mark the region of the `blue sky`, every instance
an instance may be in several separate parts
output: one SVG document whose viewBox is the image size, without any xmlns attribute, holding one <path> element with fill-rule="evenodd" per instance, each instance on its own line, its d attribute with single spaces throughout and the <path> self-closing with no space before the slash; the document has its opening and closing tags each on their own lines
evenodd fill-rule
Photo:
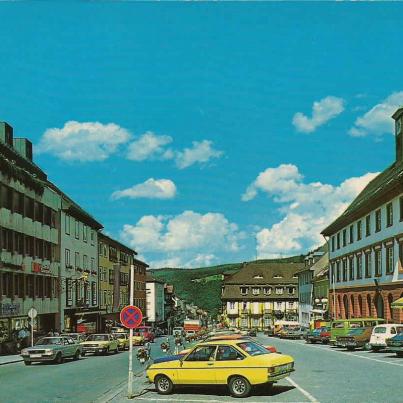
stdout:
<svg viewBox="0 0 403 403">
<path fill-rule="evenodd" d="M 66 6 L 47 3 L 1 3 L 0 119 L 9 122 L 14 128 L 16 136 L 27 136 L 35 145 L 35 160 L 61 188 L 104 224 L 106 232 L 133 246 L 152 266 L 198 266 L 267 257 L 304 253 L 321 242 L 320 230 L 336 217 L 375 174 L 394 161 L 394 141 L 390 114 L 403 102 L 401 64 L 402 4 L 258 3 L 84 3 Z"/>
</svg>

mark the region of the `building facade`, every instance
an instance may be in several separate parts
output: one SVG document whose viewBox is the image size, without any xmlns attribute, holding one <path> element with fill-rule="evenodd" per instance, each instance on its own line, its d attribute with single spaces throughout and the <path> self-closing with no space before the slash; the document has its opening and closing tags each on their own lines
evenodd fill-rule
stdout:
<svg viewBox="0 0 403 403">
<path fill-rule="evenodd" d="M 403 108 L 399 108 L 393 116 L 395 120 L 396 161 L 370 182 L 349 206 L 346 211 L 321 233 L 328 238 L 330 267 L 330 280 L 329 301 L 331 316 L 335 318 L 366 317 L 376 317 L 383 318 L 389 322 L 403 323 L 403 311 L 391 307 L 392 302 L 403 295 L 403 136 Z"/>
<path fill-rule="evenodd" d="M 5 343 L 12 338 L 13 333 L 23 328 L 30 328 L 27 313 L 30 308 L 36 308 L 38 315 L 34 322 L 34 332 L 45 332 L 56 328 L 59 321 L 59 290 L 60 258 L 59 247 L 60 225 L 59 213 L 60 197 L 48 186 L 46 174 L 32 161 L 32 144 L 26 139 L 14 138 L 12 126 L 0 121 L 0 354 Z"/>
<path fill-rule="evenodd" d="M 164 288 L 164 282 L 157 280 L 147 273 L 146 278 L 146 309 L 147 323 L 153 326 L 164 326 L 165 318 L 165 314 L 164 307 L 165 303 Z"/>
<path fill-rule="evenodd" d="M 222 293 L 223 314 L 227 319 L 230 326 L 246 329 L 255 328 L 262 330 L 266 329 L 278 320 L 298 320 L 298 278 L 296 273 L 304 267 L 304 263 L 257 263 L 244 263 L 239 271 L 224 278 Z"/>
<path fill-rule="evenodd" d="M 143 314 L 143 320 L 145 321 L 147 320 L 146 297 L 146 271 L 149 266 L 144 262 L 137 259 L 133 259 L 134 269 L 134 285 L 135 283 L 134 292 L 134 305 L 140 308 Z"/>
<path fill-rule="evenodd" d="M 61 192 L 62 201 L 60 213 L 61 221 L 60 241 L 61 253 L 61 290 L 60 294 L 61 304 L 60 317 L 61 315 L 60 326 L 63 331 L 73 331 L 94 332 L 100 329 L 98 292 L 99 288 L 98 277 L 98 232 L 103 226 Z"/>
<path fill-rule="evenodd" d="M 329 267 L 328 252 L 320 259 L 323 261 L 323 267 L 319 267 L 317 271 L 316 269 L 312 280 L 313 287 L 312 306 L 313 306 L 312 313 L 312 320 L 329 320 L 329 277 L 328 275 L 329 271 Z M 318 265 L 321 264 L 319 260 Z"/>
<path fill-rule="evenodd" d="M 136 252 L 130 248 L 102 233 L 98 233 L 98 246 L 99 264 L 98 268 L 99 278 L 99 308 L 101 312 L 101 330 L 104 330 L 120 321 L 120 312 L 123 307 L 129 304 L 130 271 L 130 267 L 133 263 Z"/>
</svg>

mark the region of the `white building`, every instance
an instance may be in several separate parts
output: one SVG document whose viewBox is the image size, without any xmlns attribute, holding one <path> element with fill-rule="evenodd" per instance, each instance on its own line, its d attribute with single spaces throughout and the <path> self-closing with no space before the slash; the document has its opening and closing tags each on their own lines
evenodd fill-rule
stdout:
<svg viewBox="0 0 403 403">
<path fill-rule="evenodd" d="M 155 279 L 148 274 L 147 273 L 146 280 L 146 308 L 147 322 L 152 325 L 162 324 L 165 320 L 164 303 L 165 303 L 164 292 L 164 282 Z"/>
</svg>

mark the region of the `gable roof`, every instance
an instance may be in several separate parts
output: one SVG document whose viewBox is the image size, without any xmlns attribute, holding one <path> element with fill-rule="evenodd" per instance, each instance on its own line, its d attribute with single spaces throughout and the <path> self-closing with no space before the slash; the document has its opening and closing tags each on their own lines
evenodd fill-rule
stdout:
<svg viewBox="0 0 403 403">
<path fill-rule="evenodd" d="M 372 180 L 361 192 L 341 215 L 320 233 L 328 237 L 349 224 L 353 221 L 361 217 L 393 197 L 403 192 L 403 161 L 397 161 L 390 166 Z"/>
</svg>

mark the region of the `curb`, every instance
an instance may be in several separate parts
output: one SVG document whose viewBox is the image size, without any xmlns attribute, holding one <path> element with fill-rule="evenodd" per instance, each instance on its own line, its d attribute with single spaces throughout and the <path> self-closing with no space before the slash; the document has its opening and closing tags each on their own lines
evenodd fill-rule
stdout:
<svg viewBox="0 0 403 403">
<path fill-rule="evenodd" d="M 12 361 L 3 362 L 0 362 L 0 366 L 14 363 L 22 362 L 24 360 L 21 358 L 17 359 L 13 359 Z"/>
</svg>

